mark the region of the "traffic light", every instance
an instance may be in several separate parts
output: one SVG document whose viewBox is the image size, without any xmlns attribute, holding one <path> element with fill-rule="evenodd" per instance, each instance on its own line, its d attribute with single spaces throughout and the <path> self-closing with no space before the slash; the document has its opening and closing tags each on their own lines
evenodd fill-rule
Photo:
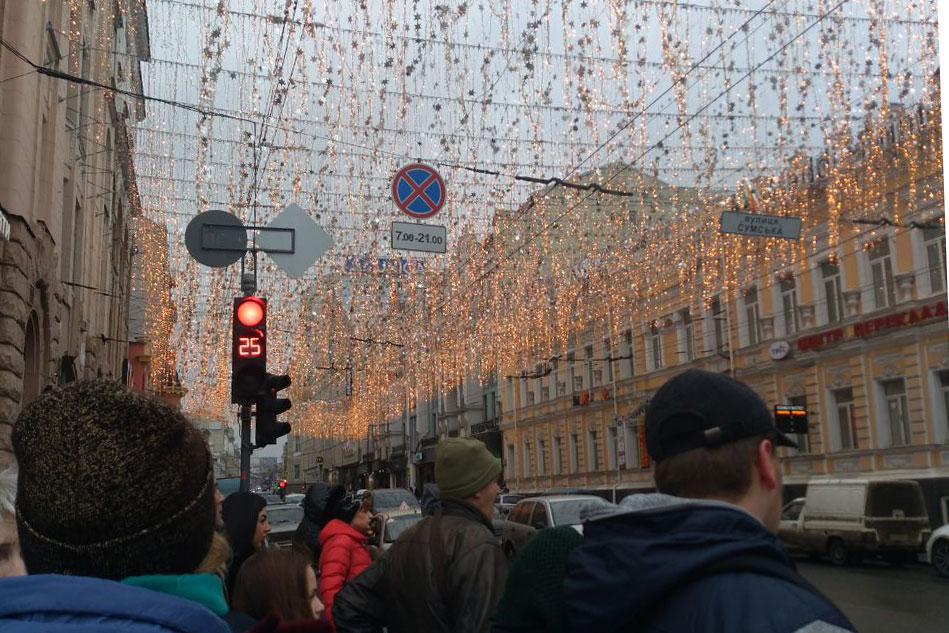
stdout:
<svg viewBox="0 0 949 633">
<path fill-rule="evenodd" d="M 285 412 L 291 408 L 291 401 L 286 398 L 277 398 L 278 392 L 290 386 L 291 378 L 287 375 L 274 375 L 264 372 L 265 377 L 263 388 L 256 396 L 256 446 L 261 447 L 271 444 L 275 444 L 277 439 L 290 432 L 291 424 L 277 421 L 277 416 Z"/>
<path fill-rule="evenodd" d="M 266 368 L 267 327 L 266 320 L 267 304 L 266 299 L 252 296 L 238 298 L 234 299 L 232 354 L 232 403 L 249 404 L 262 392 L 267 377 Z"/>
</svg>

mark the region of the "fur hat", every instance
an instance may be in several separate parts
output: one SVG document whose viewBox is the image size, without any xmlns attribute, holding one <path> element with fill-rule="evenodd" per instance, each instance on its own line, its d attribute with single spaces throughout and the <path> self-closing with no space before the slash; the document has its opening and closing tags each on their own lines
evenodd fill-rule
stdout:
<svg viewBox="0 0 949 633">
<path fill-rule="evenodd" d="M 24 408 L 13 427 L 12 441 L 19 468 L 17 522 L 23 558 L 30 574 L 59 573 L 116 579 L 149 574 L 178 574 L 194 572 L 208 552 L 215 524 L 215 489 L 211 456 L 202 435 L 178 410 L 155 398 L 136 393 L 112 381 L 81 381 L 43 394 Z"/>
</svg>

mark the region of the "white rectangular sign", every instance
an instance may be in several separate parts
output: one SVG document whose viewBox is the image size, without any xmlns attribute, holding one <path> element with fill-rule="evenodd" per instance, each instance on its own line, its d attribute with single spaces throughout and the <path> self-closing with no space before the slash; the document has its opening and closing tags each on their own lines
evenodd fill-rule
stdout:
<svg viewBox="0 0 949 633">
<path fill-rule="evenodd" d="M 393 222 L 391 232 L 392 249 L 439 253 L 446 253 L 447 233 L 446 227 L 442 226 L 415 223 Z"/>
<path fill-rule="evenodd" d="M 801 218 L 793 217 L 786 217 L 755 213 L 724 211 L 720 219 L 720 232 L 759 237 L 766 237 L 790 239 L 799 239 L 801 234 L 802 222 Z"/>
</svg>

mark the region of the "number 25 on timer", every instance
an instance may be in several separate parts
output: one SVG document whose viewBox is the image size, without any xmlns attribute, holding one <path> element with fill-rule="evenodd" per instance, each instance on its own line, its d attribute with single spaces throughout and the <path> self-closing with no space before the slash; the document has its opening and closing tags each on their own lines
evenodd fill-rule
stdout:
<svg viewBox="0 0 949 633">
<path fill-rule="evenodd" d="M 260 337 L 239 337 L 238 355 L 242 357 L 250 358 L 259 356 L 261 354 Z"/>
</svg>

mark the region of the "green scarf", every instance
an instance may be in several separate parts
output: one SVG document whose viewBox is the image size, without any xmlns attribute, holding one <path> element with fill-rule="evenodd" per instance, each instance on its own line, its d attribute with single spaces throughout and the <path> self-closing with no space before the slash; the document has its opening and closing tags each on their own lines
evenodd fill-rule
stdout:
<svg viewBox="0 0 949 633">
<path fill-rule="evenodd" d="M 219 577 L 212 574 L 185 574 L 183 575 L 149 575 L 129 577 L 121 581 L 125 584 L 136 586 L 179 597 L 197 602 L 218 616 L 224 616 L 229 610 L 224 594 L 223 586 Z"/>
</svg>

